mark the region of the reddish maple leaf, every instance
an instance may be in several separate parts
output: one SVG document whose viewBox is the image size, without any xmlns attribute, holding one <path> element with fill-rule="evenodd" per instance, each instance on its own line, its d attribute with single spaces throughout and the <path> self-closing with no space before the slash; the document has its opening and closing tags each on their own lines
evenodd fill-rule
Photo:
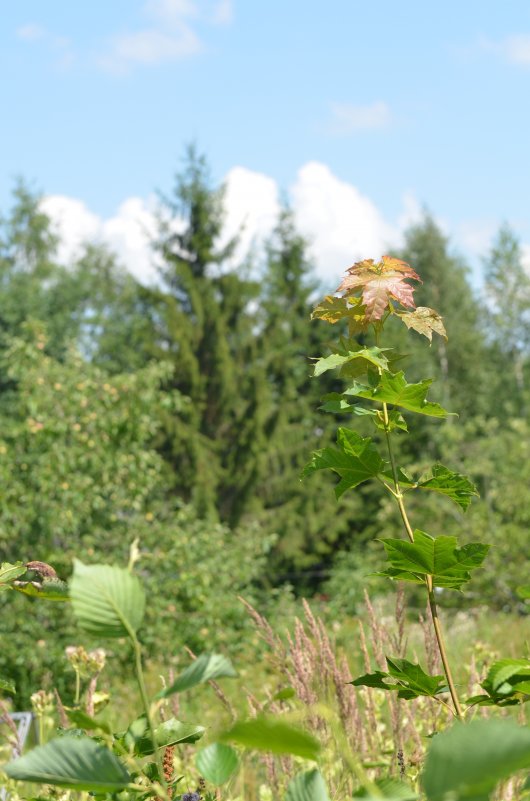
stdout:
<svg viewBox="0 0 530 801">
<path fill-rule="evenodd" d="M 413 297 L 414 287 L 405 280 L 408 278 L 421 281 L 416 272 L 405 262 L 399 259 L 383 255 L 381 262 L 375 263 L 373 259 L 369 259 L 356 263 L 348 269 L 346 276 L 336 291 L 344 293 L 345 298 L 362 289 L 362 302 L 366 308 L 366 320 L 371 322 L 381 319 L 392 298 L 405 307 L 415 308 L 415 303 Z"/>
</svg>

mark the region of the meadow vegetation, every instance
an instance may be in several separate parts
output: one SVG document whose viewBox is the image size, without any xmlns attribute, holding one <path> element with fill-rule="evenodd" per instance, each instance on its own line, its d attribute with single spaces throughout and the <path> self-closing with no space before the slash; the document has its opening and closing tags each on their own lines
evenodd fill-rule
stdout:
<svg viewBox="0 0 530 801">
<path fill-rule="evenodd" d="M 0 563 L 0 695 L 5 788 L 12 798 L 135 798 L 319 801 L 354 797 L 446 801 L 524 798 L 530 790 L 530 734 L 525 722 L 525 703 L 530 697 L 528 527 L 530 284 L 516 236 L 504 225 L 484 263 L 484 288 L 471 287 L 466 267 L 428 214 L 408 230 L 402 251 L 350 266 L 335 294 L 323 295 L 313 278 L 309 248 L 286 207 L 263 255 L 233 267 L 236 240 L 220 248 L 224 191 L 211 185 L 206 161 L 191 147 L 171 195 L 161 201 L 159 236 L 152 246 L 160 270 L 157 285 L 141 286 L 105 248 L 88 243 L 75 262 L 65 267 L 55 259 L 59 243 L 34 194 L 19 183 L 10 212 L 0 221 Z M 38 723 L 24 753 L 17 755 L 17 730 L 10 713 L 31 707 Z"/>
</svg>

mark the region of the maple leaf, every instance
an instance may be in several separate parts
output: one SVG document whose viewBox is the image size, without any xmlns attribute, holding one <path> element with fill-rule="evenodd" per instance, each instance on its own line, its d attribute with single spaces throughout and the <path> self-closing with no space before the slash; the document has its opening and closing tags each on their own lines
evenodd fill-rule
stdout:
<svg viewBox="0 0 530 801">
<path fill-rule="evenodd" d="M 434 310 L 428 307 L 423 307 L 419 306 L 412 312 L 399 313 L 398 315 L 409 329 L 413 329 L 425 336 L 432 342 L 432 333 L 435 332 L 447 340 L 447 336 L 442 317 Z"/>
<path fill-rule="evenodd" d="M 368 259 L 356 263 L 347 270 L 347 274 L 336 291 L 342 292 L 346 298 L 361 288 L 362 292 L 362 303 L 366 307 L 365 320 L 371 322 L 381 319 L 392 298 L 405 307 L 415 308 L 415 303 L 413 297 L 414 287 L 405 280 L 409 278 L 418 281 L 422 281 L 412 267 L 402 260 L 388 256 L 384 256 L 380 262 L 374 263 L 374 259 Z"/>
<path fill-rule="evenodd" d="M 369 321 L 366 318 L 366 310 L 360 299 L 356 298 L 341 298 L 328 295 L 315 308 L 311 315 L 311 319 L 320 319 L 333 324 L 338 322 L 343 319 L 347 319 L 350 336 L 366 329 Z"/>
</svg>

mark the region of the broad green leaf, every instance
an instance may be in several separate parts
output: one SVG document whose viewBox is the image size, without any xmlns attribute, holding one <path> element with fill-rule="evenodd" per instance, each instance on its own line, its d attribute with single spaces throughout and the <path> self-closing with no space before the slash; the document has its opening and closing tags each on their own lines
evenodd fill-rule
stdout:
<svg viewBox="0 0 530 801">
<path fill-rule="evenodd" d="M 409 786 L 402 782 L 393 778 L 386 778 L 376 779 L 374 783 L 382 795 L 375 796 L 370 794 L 364 787 L 353 793 L 353 798 L 362 798 L 366 801 L 381 801 L 381 797 L 387 801 L 416 801 L 418 794 L 413 791 Z"/>
<path fill-rule="evenodd" d="M 519 770 L 530 767 L 530 728 L 518 726 L 514 721 L 498 719 L 476 720 L 469 723 L 455 723 L 450 729 L 436 735 L 432 740 L 426 759 L 422 782 L 428 801 L 446 801 L 449 797 L 453 801 L 487 801 L 498 782 L 509 777 Z"/>
<path fill-rule="evenodd" d="M 69 601 L 70 599 L 68 584 L 58 578 L 52 579 L 45 578 L 42 582 L 37 582 L 31 581 L 27 582 L 23 581 L 17 581 L 13 588 L 19 592 L 32 597 L 40 598 L 45 600 L 60 601 Z"/>
<path fill-rule="evenodd" d="M 372 443 L 371 438 L 364 438 L 355 432 L 345 428 L 339 428 L 337 434 L 337 443 L 340 450 L 329 447 L 314 452 L 311 460 L 304 469 L 301 478 L 305 477 L 320 469 L 330 469 L 337 473 L 341 479 L 335 490 L 337 499 L 348 489 L 353 488 L 365 481 L 376 476 L 385 465 L 383 460 Z"/>
<path fill-rule="evenodd" d="M 477 695 L 467 699 L 467 704 L 486 706 L 494 705 L 503 706 L 508 706 L 529 700 L 530 694 L 530 659 L 503 659 L 492 664 L 482 686 L 488 695 Z"/>
<path fill-rule="evenodd" d="M 350 682 L 356 686 L 367 686 L 392 691 L 397 691 L 399 697 L 409 699 L 424 696 L 432 697 L 444 690 L 445 686 L 444 677 L 440 675 L 432 676 L 425 673 L 419 664 L 412 663 L 407 660 L 387 657 L 388 672 L 378 671 L 372 674 L 366 674 Z"/>
<path fill-rule="evenodd" d="M 230 746 L 222 743 L 214 743 L 199 751 L 196 756 L 196 765 L 199 772 L 207 781 L 216 786 L 220 786 L 229 780 L 237 769 L 239 762 L 237 754 Z"/>
<path fill-rule="evenodd" d="M 0 691 L 8 692 L 12 694 L 16 694 L 16 690 L 15 685 L 12 681 L 3 677 L 0 677 Z"/>
<path fill-rule="evenodd" d="M 504 684 L 514 685 L 521 681 L 527 681 L 530 676 L 530 659 L 504 659 L 496 662 L 491 666 L 484 682 L 483 686 L 492 690 L 493 692 L 502 693 Z M 504 692 L 509 691 L 507 687 Z"/>
<path fill-rule="evenodd" d="M 93 635 L 104 638 L 130 637 L 136 632 L 143 620 L 145 608 L 145 594 L 139 579 L 127 569 L 103 565 L 86 565 L 75 559 L 74 564 L 74 573 L 70 583 L 70 592 L 74 614 L 81 628 Z"/>
<path fill-rule="evenodd" d="M 447 336 L 442 317 L 434 310 L 428 307 L 417 307 L 414 311 L 408 312 L 398 313 L 398 315 L 409 329 L 412 329 L 425 336 L 432 342 L 432 334 L 433 332 L 438 334 L 447 340 Z"/>
<path fill-rule="evenodd" d="M 28 571 L 26 566 L 20 562 L 13 564 L 5 562 L 0 565 L 0 585 L 7 585 Z"/>
<path fill-rule="evenodd" d="M 362 384 L 356 383 L 345 391 L 346 396 L 351 395 L 382 403 L 398 406 L 407 410 L 425 415 L 444 418 L 449 414 L 441 405 L 427 401 L 426 396 L 433 379 L 427 379 L 415 384 L 408 384 L 402 371 L 395 374 L 383 373 L 380 377 L 378 384 L 372 388 Z"/>
<path fill-rule="evenodd" d="M 388 369 L 388 362 L 383 350 L 377 347 L 371 347 L 369 348 L 362 348 L 355 350 L 349 350 L 338 352 L 317 360 L 314 367 L 314 376 L 316 377 L 331 369 L 341 367 L 340 374 L 353 377 L 365 374 L 370 367 L 376 367 L 384 370 Z"/>
<path fill-rule="evenodd" d="M 165 747 L 182 743 L 195 743 L 204 735 L 205 727 L 181 722 L 175 718 L 170 718 L 155 728 L 155 739 L 158 748 Z M 144 729 L 140 736 L 140 724 L 135 728 L 131 726 L 130 731 L 133 732 L 134 742 L 131 748 L 137 756 L 147 756 L 154 753 L 153 743 L 149 734 L 147 724 L 144 717 Z M 126 745 L 130 747 L 131 743 L 127 733 L 124 739 Z"/>
<path fill-rule="evenodd" d="M 522 586 L 518 586 L 516 590 L 517 594 L 522 600 L 526 600 L 530 599 L 530 585 L 526 585 Z"/>
<path fill-rule="evenodd" d="M 324 780 L 321 774 L 318 770 L 314 769 L 297 775 L 288 785 L 285 797 L 286 801 L 330 801 L 330 797 Z"/>
<path fill-rule="evenodd" d="M 23 756 L 11 762 L 4 767 L 4 771 L 10 778 L 21 781 L 42 783 L 82 791 L 91 791 L 98 794 L 122 790 L 130 783 L 131 779 L 125 767 L 110 750 L 84 735 L 80 737 L 63 737 L 52 740 L 46 744 L 35 748 Z"/>
<path fill-rule="evenodd" d="M 289 754 L 302 757 L 307 759 L 316 760 L 321 746 L 314 737 L 306 732 L 293 727 L 276 719 L 272 719 L 264 717 L 258 717 L 251 720 L 237 723 L 222 736 L 223 740 L 237 743 L 245 747 L 280 754 Z"/>
<path fill-rule="evenodd" d="M 350 403 L 342 393 L 328 393 L 322 397 L 323 404 L 319 408 L 320 410 L 340 414 L 350 413 L 360 416 L 369 416 L 373 417 L 377 415 L 377 410 Z"/>
<path fill-rule="evenodd" d="M 432 469 L 432 477 L 422 480 L 416 485 L 419 489 L 433 491 L 445 495 L 452 500 L 464 511 L 469 507 L 472 497 L 478 497 L 479 494 L 474 484 L 471 483 L 468 478 L 461 474 L 453 471 L 440 464 L 435 464 Z"/>
<path fill-rule="evenodd" d="M 87 714 L 84 710 L 64 707 L 68 719 L 77 727 L 89 731 L 93 730 L 94 731 L 98 730 L 103 731 L 106 733 L 111 733 L 111 729 L 107 723 L 98 720 Z"/>
<path fill-rule="evenodd" d="M 223 677 L 237 677 L 237 673 L 229 660 L 224 656 L 217 654 L 202 654 L 174 681 L 172 685 L 159 693 L 156 698 L 164 698 L 176 693 L 185 691 L 199 684 L 215 679 Z"/>
<path fill-rule="evenodd" d="M 398 539 L 387 539 L 381 540 L 385 548 L 390 567 L 377 575 L 384 575 L 394 579 L 423 583 L 427 575 L 432 576 L 434 586 L 459 590 L 471 578 L 470 571 L 482 564 L 490 546 L 480 543 L 469 544 L 459 548 L 455 537 L 447 536 L 432 537 L 424 532 L 417 530 L 414 533 L 414 542 Z"/>
</svg>

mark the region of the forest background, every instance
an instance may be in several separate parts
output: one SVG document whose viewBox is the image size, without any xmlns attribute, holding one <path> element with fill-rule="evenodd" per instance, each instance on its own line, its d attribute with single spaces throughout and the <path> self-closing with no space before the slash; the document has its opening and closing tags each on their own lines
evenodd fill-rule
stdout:
<svg viewBox="0 0 530 801">
<path fill-rule="evenodd" d="M 374 538 L 394 534 L 397 520 L 393 506 L 367 487 L 335 504 L 332 481 L 299 481 L 310 451 L 331 443 L 337 420 L 318 412 L 321 394 L 339 389 L 340 381 L 329 373 L 312 382 L 311 357 L 326 352 L 329 327 L 309 317 L 322 288 L 316 281 L 310 246 L 297 231 L 293 214 L 285 206 L 260 257 L 246 257 L 234 268 L 237 238 L 221 247 L 224 216 L 223 188 L 212 183 L 205 157 L 190 146 L 169 197 L 161 198 L 153 253 L 159 266 L 157 279 L 149 287 L 139 282 L 108 248 L 87 242 L 78 258 L 66 266 L 56 257 L 61 244 L 36 195 L 20 181 L 0 222 L 0 561 L 43 559 L 66 579 L 74 554 L 84 561 L 126 562 L 131 541 L 138 537 L 142 554 L 140 569 L 153 599 L 147 633 L 151 660 L 185 645 L 197 650 L 226 647 L 233 654 L 245 647 L 249 619 L 237 596 L 242 595 L 274 618 L 293 610 L 300 595 L 314 599 L 326 617 L 355 615 L 374 563 Z M 520 612 L 515 588 L 527 580 L 525 564 L 513 554 L 530 552 L 528 380 L 530 349 L 530 282 L 516 235 L 504 224 L 483 259 L 483 289 L 470 285 L 468 268 L 429 213 L 406 231 L 404 248 L 391 252 L 411 263 L 425 283 L 417 289 L 417 303 L 440 310 L 450 337 L 428 346 L 396 328 L 389 343 L 410 358 L 409 381 L 428 375 L 436 379 L 431 396 L 460 417 L 416 428 L 403 445 L 407 463 L 418 470 L 437 460 L 461 470 L 475 481 L 482 497 L 463 518 L 466 542 L 481 538 L 494 546 L 485 568 L 471 584 L 471 596 L 502 612 Z M 14 677 L 22 706 L 33 688 L 53 681 L 62 690 L 62 652 L 73 636 L 67 609 L 39 603 L 0 595 L 0 617 L 6 637 L 0 656 L 0 673 Z M 463 519 L 433 498 L 414 510 L 415 525 L 448 535 L 462 530 Z M 369 578 L 375 594 L 387 591 L 377 578 Z"/>
</svg>

